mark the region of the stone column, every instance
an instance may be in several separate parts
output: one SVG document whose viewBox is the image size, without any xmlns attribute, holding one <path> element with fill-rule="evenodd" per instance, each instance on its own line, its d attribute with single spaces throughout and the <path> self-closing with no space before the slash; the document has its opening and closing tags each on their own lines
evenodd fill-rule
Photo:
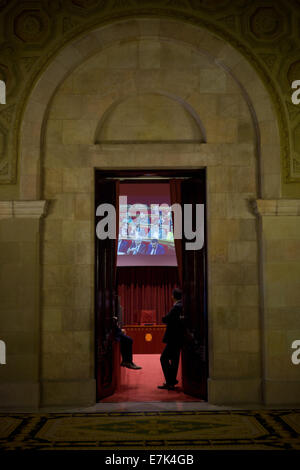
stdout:
<svg viewBox="0 0 300 470">
<path fill-rule="evenodd" d="M 0 408 L 38 408 L 40 400 L 40 219 L 45 213 L 47 205 L 46 201 L 2 201 L 0 207 L 0 340 L 4 341 L 6 346 L 6 364 L 0 365 Z"/>
<path fill-rule="evenodd" d="M 266 405 L 294 405 L 300 403 L 300 365 L 293 365 L 291 358 L 293 351 L 291 345 L 294 340 L 300 340 L 300 200 L 286 200 L 282 199 L 270 200 L 260 200 L 255 201 L 255 209 L 260 221 L 261 251 L 261 278 L 263 286 L 262 330 L 263 338 L 263 387 L 264 401 Z"/>
</svg>

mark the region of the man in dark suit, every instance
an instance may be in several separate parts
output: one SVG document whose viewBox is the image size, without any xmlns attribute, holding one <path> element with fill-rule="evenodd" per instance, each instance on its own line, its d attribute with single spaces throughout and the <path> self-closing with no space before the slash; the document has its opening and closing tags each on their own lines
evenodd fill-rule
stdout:
<svg viewBox="0 0 300 470">
<path fill-rule="evenodd" d="M 183 336 L 183 320 L 182 291 L 176 287 L 172 293 L 172 297 L 174 304 L 169 313 L 161 319 L 167 325 L 163 340 L 166 345 L 160 359 L 162 368 L 166 382 L 162 385 L 157 387 L 161 389 L 174 390 L 175 386 L 178 382 L 176 378 L 177 375 Z"/>
<path fill-rule="evenodd" d="M 134 240 L 127 252 L 127 254 L 138 255 L 142 255 L 146 254 L 147 248 L 146 244 L 140 239 Z"/>
<path fill-rule="evenodd" d="M 152 239 L 151 244 L 149 244 L 147 252 L 147 255 L 161 255 L 165 254 L 165 250 L 163 246 L 159 244 L 157 239 Z"/>
</svg>

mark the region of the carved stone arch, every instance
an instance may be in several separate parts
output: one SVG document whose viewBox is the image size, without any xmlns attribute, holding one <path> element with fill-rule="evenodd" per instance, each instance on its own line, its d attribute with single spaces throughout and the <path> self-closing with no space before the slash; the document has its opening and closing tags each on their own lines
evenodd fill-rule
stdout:
<svg viewBox="0 0 300 470">
<path fill-rule="evenodd" d="M 114 138 L 108 138 L 103 136 L 104 131 L 109 127 L 108 121 L 113 118 L 119 107 L 130 104 L 135 98 L 142 99 L 145 104 L 153 98 L 158 97 L 161 102 L 161 107 L 168 106 L 168 102 L 172 104 L 173 110 L 175 112 L 186 113 L 183 117 L 186 124 L 185 129 L 188 127 L 192 134 L 187 136 L 182 132 L 178 134 L 171 122 L 171 128 L 169 133 L 159 133 L 158 137 L 154 140 L 157 142 L 178 142 L 182 143 L 187 142 L 202 143 L 206 143 L 206 136 L 205 127 L 195 109 L 186 101 L 180 97 L 163 91 L 143 90 L 143 93 L 139 93 L 135 95 L 130 95 L 121 98 L 110 105 L 101 118 L 98 124 L 94 140 L 96 144 L 102 143 L 113 142 L 113 143 L 130 141 L 133 142 L 151 142 L 153 139 L 134 137 L 123 139 L 117 138 L 115 129 L 111 129 L 111 133 L 114 134 Z M 149 119 L 148 125 L 152 127 L 156 124 Z M 152 128 L 151 134 L 155 133 Z"/>
<path fill-rule="evenodd" d="M 43 124 L 51 98 L 61 83 L 76 67 L 93 54 L 100 51 L 108 44 L 114 41 L 121 41 L 129 37 L 142 37 L 143 33 L 139 23 L 147 20 L 126 20 L 93 30 L 67 46 L 56 55 L 34 86 L 26 105 L 23 116 L 19 139 L 20 157 L 19 165 L 20 179 L 20 199 L 40 199 L 40 169 L 41 145 L 43 138 Z M 256 117 L 257 127 L 260 131 L 258 138 L 261 180 L 259 194 L 263 197 L 278 197 L 280 192 L 280 140 L 277 120 L 270 97 L 256 71 L 238 51 L 228 44 L 207 31 L 193 25 L 176 21 L 162 19 L 157 21 L 156 30 L 159 38 L 177 39 L 178 33 L 181 40 L 214 58 L 215 63 L 227 70 L 247 92 L 248 98 Z"/>
</svg>

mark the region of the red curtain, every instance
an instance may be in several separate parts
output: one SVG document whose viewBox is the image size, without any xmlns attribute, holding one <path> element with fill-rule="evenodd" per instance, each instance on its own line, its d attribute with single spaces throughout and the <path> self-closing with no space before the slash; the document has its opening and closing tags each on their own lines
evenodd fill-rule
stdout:
<svg viewBox="0 0 300 470">
<path fill-rule="evenodd" d="M 141 310 L 155 310 L 155 319 L 157 324 L 162 323 L 161 318 L 169 311 L 173 304 L 172 297 L 172 291 L 179 283 L 177 267 L 170 267 L 166 266 L 154 267 L 146 266 L 148 267 L 135 267 L 117 268 L 118 288 L 118 292 L 123 313 L 123 325 L 139 324 L 141 319 Z"/>
<path fill-rule="evenodd" d="M 170 181 L 170 193 L 171 205 L 175 204 L 176 203 L 181 205 L 182 198 L 181 193 L 181 180 L 175 179 L 171 180 Z M 181 287 L 182 285 L 182 239 L 174 239 L 175 244 L 175 248 L 177 260 L 178 268 L 178 274 Z M 174 228 L 174 215 L 172 211 L 173 225 Z M 182 230 L 183 228 L 183 220 L 182 222 Z M 183 210 L 182 212 L 182 218 L 183 216 Z"/>
</svg>

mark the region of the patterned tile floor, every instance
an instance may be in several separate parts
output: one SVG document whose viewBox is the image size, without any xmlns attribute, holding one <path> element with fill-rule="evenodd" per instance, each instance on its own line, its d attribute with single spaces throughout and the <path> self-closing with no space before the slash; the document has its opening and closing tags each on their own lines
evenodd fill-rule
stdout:
<svg viewBox="0 0 300 470">
<path fill-rule="evenodd" d="M 300 450 L 300 410 L 203 410 L 167 411 L 114 411 L 43 413 L 0 413 L 0 450 L 105 450 L 109 449 L 128 450 L 168 449 L 209 450 Z"/>
</svg>

